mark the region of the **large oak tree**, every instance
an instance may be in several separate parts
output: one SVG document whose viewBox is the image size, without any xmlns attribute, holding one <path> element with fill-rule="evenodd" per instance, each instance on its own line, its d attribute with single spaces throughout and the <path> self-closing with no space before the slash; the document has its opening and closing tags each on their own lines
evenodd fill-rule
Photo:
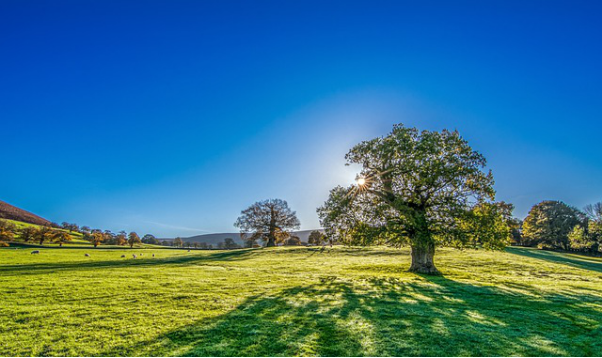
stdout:
<svg viewBox="0 0 602 358">
<path fill-rule="evenodd" d="M 509 216 L 510 205 L 494 203 L 493 174 L 483 171 L 486 164 L 484 156 L 473 150 L 457 131 L 420 131 L 399 124 L 386 136 L 362 142 L 351 149 L 346 156 L 347 164 L 358 164 L 362 167 L 356 184 L 346 188 L 340 186 L 333 189 L 328 200 L 318 210 L 321 222 L 330 237 L 345 242 L 360 244 L 386 243 L 396 245 L 410 244 L 412 260 L 410 271 L 431 274 L 439 273 L 434 263 L 435 247 L 439 245 L 448 245 L 460 247 L 478 244 L 490 248 L 499 248 L 504 246 L 509 238 L 509 232 L 504 225 Z M 495 233 L 477 237 L 470 231 L 476 228 L 483 231 L 488 223 L 494 223 Z"/>
<path fill-rule="evenodd" d="M 273 246 L 287 238 L 290 234 L 290 230 L 299 228 L 300 224 L 295 212 L 290 209 L 286 201 L 279 199 L 268 199 L 268 200 L 257 202 L 241 212 L 241 216 L 236 221 L 234 225 L 240 229 L 242 235 L 249 234 L 248 240 L 264 240 L 267 247 Z"/>
</svg>

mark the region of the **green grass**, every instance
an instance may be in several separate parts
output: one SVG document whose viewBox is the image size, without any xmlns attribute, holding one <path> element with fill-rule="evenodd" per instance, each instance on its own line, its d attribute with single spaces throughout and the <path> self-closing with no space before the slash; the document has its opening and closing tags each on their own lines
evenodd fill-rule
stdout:
<svg viewBox="0 0 602 358">
<path fill-rule="evenodd" d="M 299 355 L 356 356 L 366 355 L 409 356 L 510 356 L 602 355 L 602 260 L 519 248 L 510 248 L 505 252 L 440 250 L 435 258 L 444 277 L 430 277 L 408 273 L 409 257 L 407 249 L 367 248 L 282 248 L 228 251 L 145 250 L 142 259 L 120 259 L 121 254 L 132 255 L 133 250 L 71 249 L 41 249 L 41 255 L 31 255 L 29 250 L 0 249 L 0 356 L 142 356 L 155 355 L 295 356 Z"/>
</svg>

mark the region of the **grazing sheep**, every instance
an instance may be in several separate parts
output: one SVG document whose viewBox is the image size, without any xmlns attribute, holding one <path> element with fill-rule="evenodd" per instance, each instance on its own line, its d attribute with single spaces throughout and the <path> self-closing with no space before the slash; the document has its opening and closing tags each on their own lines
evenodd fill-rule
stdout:
<svg viewBox="0 0 602 358">
<path fill-rule="evenodd" d="M 189 252 L 191 252 L 190 248 L 188 251 Z"/>
<path fill-rule="evenodd" d="M 121 255 L 121 258 L 125 258 L 127 256 L 125 255 Z"/>
<path fill-rule="evenodd" d="M 41 252 L 39 250 L 35 250 L 30 253 L 32 254 L 38 254 Z"/>
<path fill-rule="evenodd" d="M 134 254 L 132 255 L 134 259 L 138 257 Z"/>
<path fill-rule="evenodd" d="M 87 253 L 85 253 L 85 257 L 89 257 L 91 256 Z"/>
<path fill-rule="evenodd" d="M 153 252 L 152 257 L 155 257 L 155 254 Z"/>
<path fill-rule="evenodd" d="M 142 252 L 141 254 L 140 252 L 139 256 L 143 256 Z"/>
</svg>

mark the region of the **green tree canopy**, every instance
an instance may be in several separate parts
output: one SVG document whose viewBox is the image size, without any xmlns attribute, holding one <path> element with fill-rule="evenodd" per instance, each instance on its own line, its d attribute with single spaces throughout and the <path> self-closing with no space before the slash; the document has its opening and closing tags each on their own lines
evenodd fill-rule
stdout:
<svg viewBox="0 0 602 358">
<path fill-rule="evenodd" d="M 386 136 L 362 142 L 351 149 L 346 156 L 347 164 L 359 164 L 361 168 L 356 186 L 334 188 L 325 204 L 317 210 L 328 236 L 340 241 L 362 244 L 385 243 L 394 245 L 409 244 L 412 250 L 412 263 L 409 271 L 431 274 L 439 273 L 434 263 L 435 247 L 439 245 L 453 245 L 459 247 L 473 244 L 476 240 L 465 230 L 472 230 L 471 225 L 481 225 L 488 220 L 503 220 L 501 207 L 483 205 L 492 204 L 495 195 L 492 173 L 483 171 L 486 164 L 484 156 L 473 150 L 457 131 L 420 131 L 399 124 Z M 480 237 L 478 243 L 491 248 L 501 248 L 506 244 L 502 237 L 507 233 L 505 228 L 502 233 Z M 484 215 L 494 215 L 495 219 L 485 219 Z M 481 224 L 468 224 L 472 220 L 481 221 Z"/>
<path fill-rule="evenodd" d="M 139 236 L 136 232 L 130 232 L 128 236 L 128 243 L 132 249 L 135 244 L 140 244 L 141 242 L 141 240 Z"/>
<path fill-rule="evenodd" d="M 176 237 L 173 241 L 173 246 L 178 247 L 182 247 L 184 243 L 182 239 L 180 237 Z"/>
<path fill-rule="evenodd" d="M 313 230 L 310 234 L 308 238 L 308 243 L 314 245 L 322 245 L 326 240 L 325 234 L 318 230 Z"/>
<path fill-rule="evenodd" d="M 566 204 L 560 201 L 544 201 L 533 206 L 523 223 L 523 241 L 528 246 L 535 246 L 568 250 L 570 248 L 569 235 L 577 225 L 584 227 L 586 226 L 586 218 L 584 214 L 577 209 Z"/>
</svg>

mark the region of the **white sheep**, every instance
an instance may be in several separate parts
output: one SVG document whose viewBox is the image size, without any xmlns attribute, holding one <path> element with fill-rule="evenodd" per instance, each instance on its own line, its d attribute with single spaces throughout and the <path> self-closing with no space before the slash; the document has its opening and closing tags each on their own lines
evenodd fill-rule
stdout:
<svg viewBox="0 0 602 358">
<path fill-rule="evenodd" d="M 32 254 L 38 254 L 41 252 L 39 250 L 35 250 L 30 253 Z"/>
<path fill-rule="evenodd" d="M 134 259 L 138 257 L 134 254 L 132 255 Z"/>
<path fill-rule="evenodd" d="M 141 254 L 140 252 L 139 256 L 143 256 L 142 252 Z"/>
<path fill-rule="evenodd" d="M 87 253 L 85 253 L 85 257 L 89 257 L 91 256 Z"/>
</svg>

